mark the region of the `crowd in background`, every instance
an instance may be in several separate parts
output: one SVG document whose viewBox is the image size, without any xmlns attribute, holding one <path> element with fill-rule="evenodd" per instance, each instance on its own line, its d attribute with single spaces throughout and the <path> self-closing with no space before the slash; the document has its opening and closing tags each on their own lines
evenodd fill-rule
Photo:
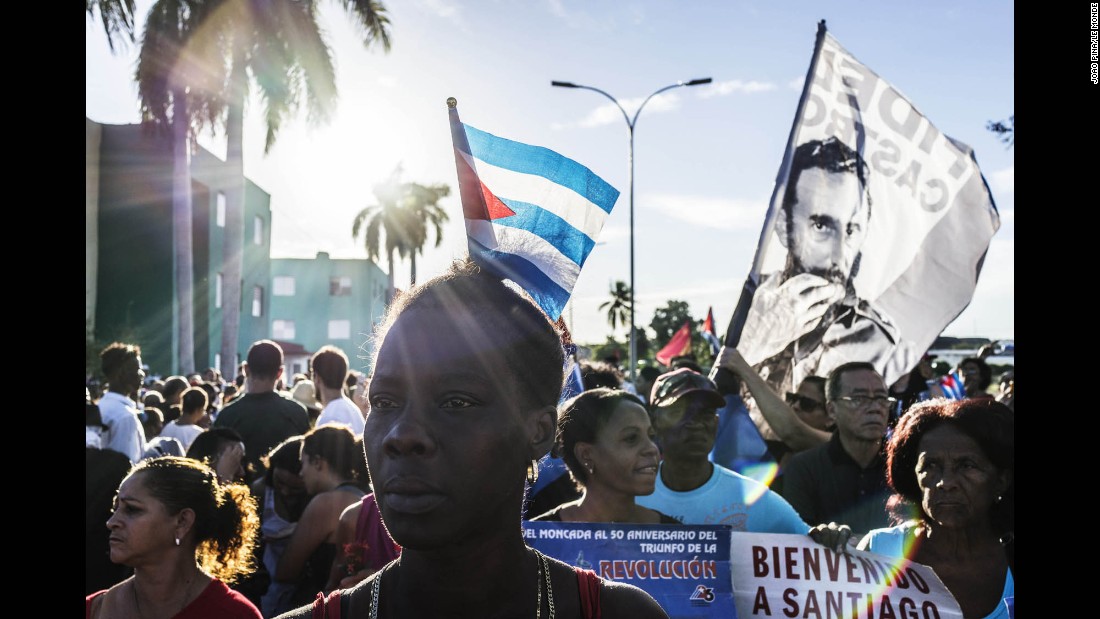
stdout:
<svg viewBox="0 0 1100 619">
<path fill-rule="evenodd" d="M 776 394 L 733 348 L 723 348 L 708 369 L 691 357 L 676 357 L 669 367 L 648 366 L 630 383 L 614 359 L 576 361 L 582 383 L 560 402 L 551 454 L 530 464 L 524 516 L 535 520 L 731 525 L 734 531 L 802 533 L 838 528 L 843 541 L 889 555 L 903 552 L 906 537 L 925 536 L 918 561 L 932 565 L 966 609 L 988 610 L 992 598 L 1011 597 L 1014 536 L 1012 461 L 1013 371 L 1004 373 L 996 386 L 983 354 L 963 360 L 951 374 L 962 380 L 957 392 L 932 370 L 933 355 L 925 355 L 911 373 L 889 386 L 870 363 L 848 363 L 824 377 L 809 377 L 794 392 Z M 131 582 L 134 604 L 140 605 L 134 567 L 145 564 L 119 551 L 113 522 L 122 506 L 120 485 L 132 478 L 146 479 L 174 458 L 199 463 L 188 475 L 207 475 L 238 498 L 242 522 L 255 518 L 254 543 L 244 545 L 251 568 L 222 573 L 234 605 L 244 600 L 267 618 L 307 604 L 319 594 L 350 587 L 370 577 L 402 552 L 386 530 L 368 478 L 363 439 L 368 410 L 364 377 L 351 369 L 339 348 L 325 347 L 312 357 L 309 374 L 284 375 L 282 351 L 274 341 L 256 341 L 233 381 L 226 381 L 214 367 L 190 376 L 146 379 L 138 347 L 115 342 L 100 353 L 105 386 L 89 385 L 86 394 L 86 595 Z M 939 494 L 946 483 L 971 502 L 969 519 L 929 500 L 928 475 L 940 475 Z M 180 598 L 207 595 L 211 572 L 198 570 L 208 584 L 185 589 Z M 188 565 L 200 541 L 193 540 L 185 559 L 173 558 L 176 565 Z M 957 540 L 980 540 L 960 555 Z M 988 578 L 1007 569 L 1007 579 Z"/>
</svg>

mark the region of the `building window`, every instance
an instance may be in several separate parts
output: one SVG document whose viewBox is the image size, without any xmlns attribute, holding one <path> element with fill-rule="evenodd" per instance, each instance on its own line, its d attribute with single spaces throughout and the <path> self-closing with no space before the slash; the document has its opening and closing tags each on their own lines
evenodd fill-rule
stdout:
<svg viewBox="0 0 1100 619">
<path fill-rule="evenodd" d="M 264 239 L 264 220 L 258 216 L 254 220 L 254 228 L 253 241 L 255 245 L 263 245 Z"/>
<path fill-rule="evenodd" d="M 273 278 L 273 296 L 295 296 L 295 278 L 292 276 L 277 276 Z"/>
<path fill-rule="evenodd" d="M 330 296 L 350 296 L 351 292 L 351 277 L 349 276 L 330 277 Z"/>
<path fill-rule="evenodd" d="M 218 192 L 216 195 L 216 210 L 215 217 L 217 226 L 223 228 L 225 227 L 226 208 L 226 198 L 224 192 Z"/>
<path fill-rule="evenodd" d="M 328 323 L 328 339 L 350 339 L 350 320 L 330 320 Z"/>
<path fill-rule="evenodd" d="M 295 337 L 295 323 L 291 320 L 272 320 L 272 335 L 273 339 L 284 340 L 293 340 Z"/>
<path fill-rule="evenodd" d="M 259 286 L 255 286 L 253 290 L 252 307 L 252 316 L 259 317 L 263 315 L 263 287 Z"/>
<path fill-rule="evenodd" d="M 215 279 L 215 288 L 214 292 L 215 300 L 215 308 L 222 308 L 223 277 L 222 273 L 217 273 Z"/>
</svg>

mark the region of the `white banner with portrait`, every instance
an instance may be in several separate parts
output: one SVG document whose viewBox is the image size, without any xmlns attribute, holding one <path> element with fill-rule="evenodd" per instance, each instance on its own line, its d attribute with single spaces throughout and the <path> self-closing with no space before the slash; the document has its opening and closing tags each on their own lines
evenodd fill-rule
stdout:
<svg viewBox="0 0 1100 619">
<path fill-rule="evenodd" d="M 793 391 L 807 375 L 827 376 L 831 368 L 848 361 L 872 361 L 890 384 L 911 370 L 942 330 L 969 305 L 990 240 L 999 227 L 999 216 L 971 149 L 941 133 L 903 94 L 849 54 L 822 26 L 753 265 L 727 333 L 726 344 L 733 344 L 779 393 Z"/>
</svg>

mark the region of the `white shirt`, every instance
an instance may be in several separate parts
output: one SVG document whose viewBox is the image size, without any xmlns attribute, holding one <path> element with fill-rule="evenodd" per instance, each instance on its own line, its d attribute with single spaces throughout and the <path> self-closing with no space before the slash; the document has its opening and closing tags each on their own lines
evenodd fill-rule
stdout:
<svg viewBox="0 0 1100 619">
<path fill-rule="evenodd" d="M 163 426 L 160 436 L 168 437 L 177 439 L 183 446 L 184 454 L 188 451 L 195 438 L 204 431 L 204 428 L 194 424 L 179 425 L 176 419 Z"/>
<path fill-rule="evenodd" d="M 316 427 L 328 424 L 341 424 L 348 425 L 357 438 L 361 438 L 364 431 L 364 420 L 361 410 L 353 401 L 345 396 L 330 402 L 324 407 L 316 421 Z"/>
<path fill-rule="evenodd" d="M 113 392 L 108 392 L 99 400 L 98 404 L 103 422 L 108 428 L 103 438 L 103 445 L 105 449 L 111 449 L 122 453 L 128 457 L 132 463 L 137 463 L 142 457 L 146 447 L 144 429 L 138 416 L 138 410 L 134 401 L 120 394 Z"/>
</svg>

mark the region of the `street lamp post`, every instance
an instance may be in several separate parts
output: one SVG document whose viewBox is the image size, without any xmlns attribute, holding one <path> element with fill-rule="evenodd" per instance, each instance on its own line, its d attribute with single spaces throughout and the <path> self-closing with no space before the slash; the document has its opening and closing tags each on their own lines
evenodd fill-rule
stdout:
<svg viewBox="0 0 1100 619">
<path fill-rule="evenodd" d="M 604 91 L 594 87 L 556 80 L 551 82 L 552 86 L 559 87 L 584 89 L 594 91 L 604 96 L 613 102 L 621 111 L 629 129 L 629 149 L 628 153 L 629 171 L 629 220 L 630 252 L 630 329 L 629 333 L 630 347 L 629 379 L 633 382 L 635 378 L 637 359 L 637 346 L 635 334 L 635 289 L 634 266 L 634 131 L 638 117 L 648 101 L 658 94 L 674 88 L 707 84 L 712 82 L 712 78 L 708 77 L 679 82 L 660 88 L 648 96 L 639 106 L 632 119 L 616 98 Z"/>
</svg>

